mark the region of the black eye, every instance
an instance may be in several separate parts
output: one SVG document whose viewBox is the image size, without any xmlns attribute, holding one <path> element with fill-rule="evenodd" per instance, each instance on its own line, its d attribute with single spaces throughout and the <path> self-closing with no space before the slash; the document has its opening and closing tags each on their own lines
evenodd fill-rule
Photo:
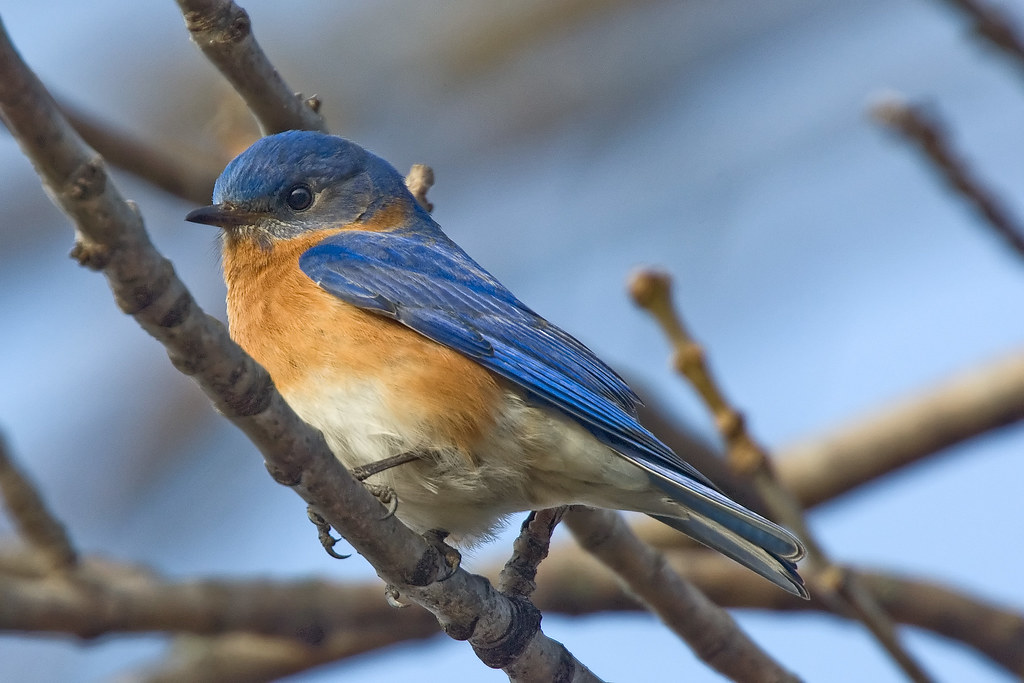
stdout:
<svg viewBox="0 0 1024 683">
<path fill-rule="evenodd" d="M 304 184 L 299 184 L 290 188 L 285 195 L 285 200 L 289 207 L 296 211 L 302 211 L 308 208 L 313 202 L 313 194 L 310 188 Z"/>
</svg>

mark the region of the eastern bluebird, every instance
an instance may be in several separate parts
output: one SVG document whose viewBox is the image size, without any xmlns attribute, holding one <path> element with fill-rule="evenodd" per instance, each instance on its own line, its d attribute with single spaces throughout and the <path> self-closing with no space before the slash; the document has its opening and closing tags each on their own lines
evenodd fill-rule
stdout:
<svg viewBox="0 0 1024 683">
<path fill-rule="evenodd" d="M 269 372 L 286 401 L 306 421 L 320 430 L 334 453 L 350 469 L 408 452 L 419 457 L 373 476 L 397 495 L 397 516 L 416 532 L 443 531 L 464 542 L 488 536 L 509 513 L 573 504 L 643 512 L 736 560 L 791 593 L 808 597 L 794 564 L 805 552 L 794 535 L 736 503 L 638 423 L 635 413 L 639 400 L 623 380 L 578 340 L 533 312 L 449 239 L 406 189 L 402 175 L 381 158 L 342 138 L 313 132 L 290 131 L 263 138 L 228 164 L 214 186 L 213 205 L 192 211 L 186 220 L 222 227 L 228 317 L 232 337 Z"/>
</svg>

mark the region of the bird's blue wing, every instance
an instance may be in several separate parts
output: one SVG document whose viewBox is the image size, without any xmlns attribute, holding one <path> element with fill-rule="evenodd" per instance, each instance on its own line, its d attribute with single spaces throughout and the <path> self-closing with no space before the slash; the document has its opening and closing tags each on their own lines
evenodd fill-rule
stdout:
<svg viewBox="0 0 1024 683">
<path fill-rule="evenodd" d="M 658 476 L 678 481 L 681 476 L 712 488 L 711 483 L 641 426 L 635 418 L 639 400 L 621 378 L 579 341 L 534 313 L 441 233 L 424 235 L 420 232 L 376 232 L 346 231 L 331 237 L 305 252 L 300 259 L 301 270 L 322 288 L 356 306 L 396 319 L 419 333 L 460 352 L 530 392 L 535 397 L 570 415 L 610 447 Z"/>
</svg>

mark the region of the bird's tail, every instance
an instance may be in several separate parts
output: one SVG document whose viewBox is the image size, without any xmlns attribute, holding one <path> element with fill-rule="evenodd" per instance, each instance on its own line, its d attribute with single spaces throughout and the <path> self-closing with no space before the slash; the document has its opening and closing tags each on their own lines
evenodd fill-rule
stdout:
<svg viewBox="0 0 1024 683">
<path fill-rule="evenodd" d="M 801 543 L 793 534 L 729 499 L 715 490 L 696 483 L 682 487 L 653 475 L 652 480 L 676 502 L 686 509 L 687 514 L 679 517 L 656 514 L 649 515 L 736 561 L 789 592 L 806 599 L 810 596 L 796 570 L 796 561 L 803 557 L 805 551 Z"/>
</svg>

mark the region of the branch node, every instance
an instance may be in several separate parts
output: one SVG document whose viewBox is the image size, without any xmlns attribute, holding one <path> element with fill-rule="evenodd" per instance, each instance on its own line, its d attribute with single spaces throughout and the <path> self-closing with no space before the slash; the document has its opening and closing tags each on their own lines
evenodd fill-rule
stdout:
<svg viewBox="0 0 1024 683">
<path fill-rule="evenodd" d="M 410 192 L 416 200 L 426 211 L 431 212 L 435 206 L 427 199 L 427 192 L 434 184 L 435 180 L 433 171 L 431 167 L 423 164 L 414 164 L 405 179 L 405 183 Z"/>
<path fill-rule="evenodd" d="M 106 189 L 107 177 L 102 161 L 94 155 L 76 168 L 69 176 L 66 183 L 66 191 L 73 201 L 85 201 L 100 195 Z"/>
<path fill-rule="evenodd" d="M 540 629 L 541 613 L 528 599 L 513 597 L 510 599 L 512 610 L 507 631 L 494 641 L 485 645 L 472 643 L 474 651 L 484 664 L 494 669 L 503 668 L 513 663 L 523 652 Z"/>
<path fill-rule="evenodd" d="M 314 94 L 304 100 L 305 105 L 309 107 L 314 113 L 320 113 L 322 102 L 318 95 Z M 296 93 L 297 99 L 302 97 L 301 93 Z"/>
<path fill-rule="evenodd" d="M 275 462 L 265 460 L 264 464 L 269 474 L 277 483 L 290 488 L 293 488 L 299 485 L 301 481 L 301 472 L 291 468 L 286 469 L 281 467 Z"/>
<path fill-rule="evenodd" d="M 634 273 L 630 278 L 628 285 L 629 293 L 636 305 L 645 309 L 649 309 L 668 300 L 671 287 L 671 278 L 666 272 L 650 269 L 644 269 Z"/>
<path fill-rule="evenodd" d="M 91 270 L 98 271 L 102 270 L 109 264 L 111 256 L 111 249 L 107 246 L 93 242 L 79 232 L 76 236 L 76 241 L 72 249 L 69 253 L 70 258 L 74 259 L 80 265 Z"/>
</svg>

